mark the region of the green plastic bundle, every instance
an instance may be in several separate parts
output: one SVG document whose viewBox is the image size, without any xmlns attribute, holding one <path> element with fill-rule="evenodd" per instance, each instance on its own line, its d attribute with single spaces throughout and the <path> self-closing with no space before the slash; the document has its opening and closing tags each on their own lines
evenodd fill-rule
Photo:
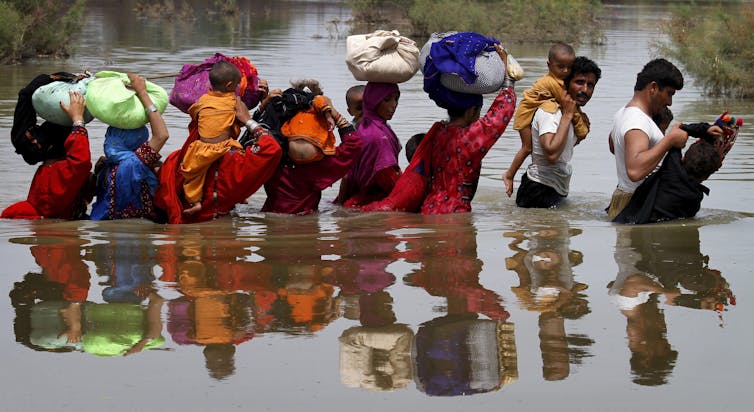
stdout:
<svg viewBox="0 0 754 412">
<path fill-rule="evenodd" d="M 123 73 L 108 71 L 102 71 L 95 74 L 96 78 L 87 85 L 86 104 L 88 109 L 93 116 L 106 124 L 123 129 L 135 129 L 145 125 L 148 121 L 148 117 L 144 107 L 133 89 L 126 87 L 130 82 L 127 75 Z M 166 108 L 168 103 L 168 94 L 163 88 L 147 80 L 146 85 L 147 92 L 153 103 L 162 114 Z"/>
</svg>

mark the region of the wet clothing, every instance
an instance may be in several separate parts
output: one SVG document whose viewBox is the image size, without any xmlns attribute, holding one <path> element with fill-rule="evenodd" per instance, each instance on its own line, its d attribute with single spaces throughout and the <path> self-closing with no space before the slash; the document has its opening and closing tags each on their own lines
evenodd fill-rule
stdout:
<svg viewBox="0 0 754 412">
<path fill-rule="evenodd" d="M 521 182 L 517 190 L 515 200 L 517 207 L 528 208 L 550 208 L 556 206 L 567 197 L 560 194 L 552 187 L 535 181 L 529 178 L 526 172 L 521 176 Z"/>
<path fill-rule="evenodd" d="M 73 128 L 65 141 L 65 158 L 40 165 L 35 174 L 30 187 L 27 200 L 15 203 L 7 207 L 0 216 L 4 218 L 23 219 L 56 218 L 61 219 L 76 219 L 85 216 L 86 206 L 91 199 L 85 192 L 85 187 L 89 179 L 92 163 L 87 130 L 83 127 L 78 126 Z"/>
<path fill-rule="evenodd" d="M 680 148 L 672 148 L 666 155 L 660 170 L 646 178 L 636 190 L 627 205 L 612 221 L 619 223 L 632 223 L 636 224 L 651 223 L 682 218 L 694 217 L 701 207 L 701 202 L 705 194 L 709 195 L 709 189 L 703 185 L 690 178 L 682 165 L 682 157 Z"/>
<path fill-rule="evenodd" d="M 423 138 L 409 165 L 396 184 L 394 189 L 386 199 L 364 206 L 361 211 L 395 211 L 420 212 L 424 214 L 462 213 L 471 211 L 471 202 L 475 194 L 480 176 L 482 159 L 501 135 L 512 118 L 516 101 L 515 91 L 511 88 L 504 88 L 492 103 L 490 108 L 484 116 L 467 127 L 463 127 L 437 122 Z"/>
<path fill-rule="evenodd" d="M 223 93 L 211 91 L 201 96 L 199 100 L 189 108 L 189 113 L 194 121 L 198 124 L 199 138 L 190 144 L 184 154 L 180 168 L 184 181 L 184 194 L 187 201 L 191 204 L 201 201 L 207 170 L 211 164 L 233 149 L 242 150 L 241 144 L 236 140 L 240 132 L 240 128 L 235 121 L 235 112 L 236 96 L 234 92 Z M 219 138 L 224 136 L 226 138 L 215 143 L 202 140 Z"/>
<path fill-rule="evenodd" d="M 625 134 L 631 130 L 637 129 L 645 133 L 649 138 L 648 148 L 652 147 L 664 137 L 663 133 L 651 118 L 640 109 L 633 106 L 629 106 L 620 108 L 613 118 L 613 127 L 610 136 L 613 143 L 618 181 L 617 187 L 624 192 L 633 192 L 641 183 L 641 181 L 634 182 L 628 176 L 625 161 Z M 659 164 L 655 170 L 661 166 Z"/>
<path fill-rule="evenodd" d="M 267 133 L 263 133 L 256 144 L 251 144 L 242 150 L 231 150 L 209 167 L 203 190 L 202 210 L 190 216 L 183 216 L 182 212 L 187 206 L 183 197 L 183 178 L 180 172 L 180 162 L 189 145 L 198 138 L 197 123 L 193 120 L 189 126 L 189 136 L 181 149 L 170 154 L 166 159 L 158 174 L 159 185 L 155 195 L 155 206 L 167 215 L 163 218 L 169 223 L 193 223 L 211 220 L 218 216 L 227 214 L 239 203 L 243 202 L 260 188 L 275 171 L 282 155 L 282 150 L 274 137 Z"/>
<path fill-rule="evenodd" d="M 313 161 L 320 160 L 323 156 L 334 155 L 336 151 L 336 144 L 335 135 L 330 129 L 324 114 L 331 109 L 325 97 L 318 94 L 313 100 L 311 108 L 297 113 L 288 121 L 282 125 L 281 130 L 282 134 L 286 136 L 289 142 L 299 140 L 305 141 L 317 148 L 320 153 L 316 158 L 306 160 Z M 301 161 L 297 163 L 304 163 L 307 161 Z"/>
<path fill-rule="evenodd" d="M 363 97 L 363 115 L 358 131 L 361 141 L 362 147 L 360 156 L 342 182 L 340 193 L 336 202 L 351 207 L 357 207 L 373 201 L 382 199 L 390 193 L 400 173 L 398 156 L 402 147 L 397 137 L 386 121 L 381 118 L 375 113 L 379 104 L 392 94 L 399 91 L 398 85 L 389 83 L 375 83 L 371 82 L 366 85 Z"/>
<path fill-rule="evenodd" d="M 267 198 L 262 209 L 263 212 L 294 214 L 309 214 L 317 211 L 322 191 L 340 179 L 349 171 L 356 160 L 361 150 L 361 145 L 359 135 L 351 126 L 339 130 L 342 142 L 337 148 L 334 155 L 325 157 L 318 161 L 299 165 L 281 163 L 273 175 L 264 185 Z"/>
<path fill-rule="evenodd" d="M 228 139 L 215 143 L 207 143 L 198 138 L 188 146 L 180 166 L 180 170 L 184 180 L 183 187 L 185 199 L 190 203 L 201 202 L 208 168 L 216 161 L 232 150 L 243 150 L 242 145 L 236 140 L 232 139 Z"/>
<path fill-rule="evenodd" d="M 237 138 L 240 133 L 240 126 L 236 124 L 235 119 L 236 94 L 233 92 L 222 93 L 209 90 L 206 94 L 202 95 L 196 103 L 189 107 L 188 113 L 192 119 L 198 121 L 199 136 L 203 138 L 213 138 L 227 134 L 231 137 Z"/>
<path fill-rule="evenodd" d="M 135 129 L 120 129 L 111 126 L 106 130 L 104 147 L 105 159 L 101 168 L 97 173 L 97 185 L 96 192 L 97 198 L 92 208 L 91 220 L 108 220 L 132 218 L 143 218 L 152 219 L 156 218 L 153 203 L 154 192 L 158 183 L 154 170 L 159 165 L 161 156 L 148 144 L 149 132 L 146 127 Z"/>
</svg>

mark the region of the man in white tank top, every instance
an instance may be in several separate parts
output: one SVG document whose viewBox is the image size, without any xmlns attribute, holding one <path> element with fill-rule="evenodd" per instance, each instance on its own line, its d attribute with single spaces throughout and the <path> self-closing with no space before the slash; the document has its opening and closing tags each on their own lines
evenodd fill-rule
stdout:
<svg viewBox="0 0 754 412">
<path fill-rule="evenodd" d="M 658 168 L 668 150 L 673 147 L 684 148 L 689 135 L 680 128 L 680 123 L 676 123 L 665 136 L 651 118 L 672 104 L 672 98 L 676 91 L 683 88 L 683 76 L 676 66 L 664 59 L 655 59 L 646 64 L 637 77 L 632 99 L 615 114 L 609 141 L 611 151 L 615 156 L 618 185 L 612 197 L 608 212 L 609 217 L 613 218 L 625 207 L 634 191 L 644 179 Z"/>
</svg>

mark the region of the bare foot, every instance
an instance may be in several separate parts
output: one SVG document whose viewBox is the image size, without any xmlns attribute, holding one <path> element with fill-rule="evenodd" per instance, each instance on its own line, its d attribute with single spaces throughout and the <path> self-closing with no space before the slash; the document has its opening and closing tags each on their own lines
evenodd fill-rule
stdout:
<svg viewBox="0 0 754 412">
<path fill-rule="evenodd" d="M 184 210 L 183 209 L 183 214 L 186 215 L 192 215 L 199 212 L 202 209 L 201 202 L 196 202 L 191 204 L 190 204 L 188 208 Z"/>
</svg>

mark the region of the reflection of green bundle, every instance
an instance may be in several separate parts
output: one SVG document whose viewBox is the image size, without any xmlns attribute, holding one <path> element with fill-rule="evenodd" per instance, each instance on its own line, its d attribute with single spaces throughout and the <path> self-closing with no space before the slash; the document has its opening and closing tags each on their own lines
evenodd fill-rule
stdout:
<svg viewBox="0 0 754 412">
<path fill-rule="evenodd" d="M 143 307 L 139 304 L 117 303 L 107 304 L 88 304 L 86 308 L 86 332 L 83 338 L 83 347 L 86 352 L 99 356 L 117 356 L 122 355 L 144 337 L 146 326 L 146 315 Z M 161 336 L 146 343 L 144 349 L 149 349 L 161 346 L 166 340 Z"/>
<path fill-rule="evenodd" d="M 33 305 L 31 309 L 31 321 L 30 342 L 34 345 L 49 350 L 63 349 L 70 350 L 81 350 L 81 343 L 68 343 L 66 334 L 61 334 L 65 329 L 59 310 L 69 307 L 70 303 L 66 301 L 59 300 L 57 301 L 43 301 Z"/>
</svg>

